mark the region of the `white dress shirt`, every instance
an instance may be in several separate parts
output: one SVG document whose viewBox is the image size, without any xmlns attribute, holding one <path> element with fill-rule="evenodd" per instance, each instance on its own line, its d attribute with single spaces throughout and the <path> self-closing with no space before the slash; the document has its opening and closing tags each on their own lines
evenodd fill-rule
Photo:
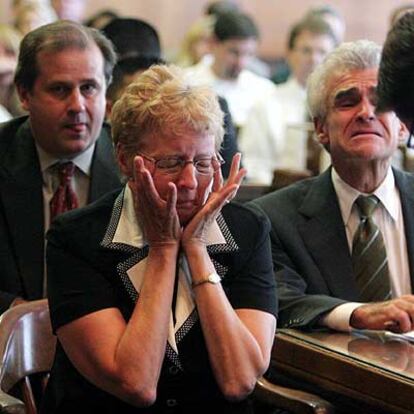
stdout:
<svg viewBox="0 0 414 414">
<path fill-rule="evenodd" d="M 247 115 L 253 104 L 264 96 L 272 93 L 276 86 L 269 80 L 263 77 L 259 76 L 248 70 L 242 70 L 237 79 L 231 80 L 217 78 L 212 69 L 213 61 L 203 60 L 195 66 L 188 68 L 188 72 L 194 75 L 202 82 L 212 87 L 218 95 L 226 99 L 234 124 L 238 127 L 242 127 L 246 120 Z"/>
<path fill-rule="evenodd" d="M 411 283 L 403 216 L 399 191 L 395 184 L 394 176 L 391 168 L 389 168 L 386 177 L 379 187 L 372 194 L 377 196 L 380 202 L 373 214 L 373 220 L 379 228 L 382 234 L 387 254 L 391 288 L 393 298 L 406 294 L 411 294 Z M 358 227 L 360 220 L 357 208 L 354 203 L 359 195 L 370 195 L 361 193 L 342 180 L 336 171 L 332 168 L 332 181 L 337 195 L 342 217 L 345 227 L 350 253 L 352 252 L 353 237 Z M 322 323 L 334 329 L 345 331 L 350 329 L 349 321 L 352 311 L 362 304 L 348 303 L 337 307 L 329 313 L 322 319 Z"/>
</svg>

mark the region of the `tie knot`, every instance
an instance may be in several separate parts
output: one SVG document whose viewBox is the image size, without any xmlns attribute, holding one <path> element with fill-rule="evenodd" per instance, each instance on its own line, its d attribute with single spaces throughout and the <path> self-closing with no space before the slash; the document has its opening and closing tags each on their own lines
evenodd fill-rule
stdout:
<svg viewBox="0 0 414 414">
<path fill-rule="evenodd" d="M 74 174 L 75 168 L 75 166 L 73 162 L 67 162 L 63 163 L 59 163 L 57 166 L 57 169 L 59 177 L 60 183 L 63 184 L 70 182 Z"/>
<path fill-rule="evenodd" d="M 358 208 L 361 217 L 363 218 L 367 218 L 371 217 L 375 209 L 378 205 L 379 203 L 379 199 L 374 195 L 370 195 L 372 196 L 359 196 L 356 200 L 355 202 Z"/>
</svg>

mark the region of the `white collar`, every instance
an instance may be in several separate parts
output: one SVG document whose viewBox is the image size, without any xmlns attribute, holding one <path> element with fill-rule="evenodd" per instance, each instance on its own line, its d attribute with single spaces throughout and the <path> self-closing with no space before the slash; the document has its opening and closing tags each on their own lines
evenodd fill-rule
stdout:
<svg viewBox="0 0 414 414">
<path fill-rule="evenodd" d="M 120 243 L 138 248 L 143 248 L 146 244 L 146 242 L 142 230 L 137 221 L 135 212 L 132 192 L 128 185 L 125 186 L 123 205 L 119 221 L 114 235 L 112 241 L 114 243 Z M 226 241 L 216 221 L 215 221 L 209 229 L 207 235 L 207 245 L 226 244 Z"/>
<path fill-rule="evenodd" d="M 96 143 L 93 144 L 88 148 L 84 151 L 74 157 L 70 159 L 60 159 L 48 153 L 41 148 L 35 140 L 35 144 L 39 159 L 41 170 L 43 174 L 48 168 L 57 163 L 68 161 L 72 161 L 76 166 L 81 171 L 88 176 L 90 176 L 93 155 Z"/>
<path fill-rule="evenodd" d="M 199 77 L 200 81 L 207 84 L 217 84 L 232 86 L 234 87 L 242 84 L 250 78 L 253 77 L 257 77 L 251 71 L 247 69 L 243 69 L 235 79 L 228 79 L 222 78 L 216 75 L 213 69 L 214 57 L 212 59 L 208 59 L 205 61 L 201 61 L 189 69 L 189 72 L 194 74 Z"/>
<path fill-rule="evenodd" d="M 337 195 L 338 201 L 345 224 L 348 223 L 355 200 L 357 199 L 359 195 L 370 195 L 368 194 L 362 193 L 349 185 L 341 178 L 334 168 L 331 169 L 331 177 L 334 188 Z M 398 201 L 398 197 L 395 197 L 396 190 L 394 175 L 391 167 L 389 167 L 386 177 L 377 189 L 372 194 L 376 195 L 388 213 L 394 221 L 398 220 L 399 208 Z"/>
</svg>

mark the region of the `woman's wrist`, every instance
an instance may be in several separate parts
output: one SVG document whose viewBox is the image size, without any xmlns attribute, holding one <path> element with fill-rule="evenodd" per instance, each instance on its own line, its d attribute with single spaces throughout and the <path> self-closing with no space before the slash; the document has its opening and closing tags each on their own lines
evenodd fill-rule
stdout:
<svg viewBox="0 0 414 414">
<path fill-rule="evenodd" d="M 201 255 L 208 254 L 207 252 L 207 248 L 204 242 L 200 241 L 187 241 L 183 243 L 181 243 L 181 245 L 182 249 L 186 255 L 192 257 L 195 255 Z"/>
<path fill-rule="evenodd" d="M 182 247 L 185 255 L 187 259 L 193 280 L 193 282 L 197 283 L 200 277 L 204 277 L 212 273 L 215 273 L 215 269 L 213 264 L 208 254 L 207 248 L 204 243 L 189 243 Z"/>
<path fill-rule="evenodd" d="M 180 246 L 179 242 L 163 242 L 151 243 L 149 246 L 149 256 L 154 255 L 158 256 L 161 255 L 166 255 L 168 256 L 173 255 L 175 258 L 178 254 L 178 253 Z"/>
</svg>

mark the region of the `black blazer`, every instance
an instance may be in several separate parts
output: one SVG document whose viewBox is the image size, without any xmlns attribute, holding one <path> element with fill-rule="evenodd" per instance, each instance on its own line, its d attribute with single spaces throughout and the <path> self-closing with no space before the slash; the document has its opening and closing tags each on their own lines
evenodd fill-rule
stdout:
<svg viewBox="0 0 414 414">
<path fill-rule="evenodd" d="M 43 290 L 44 260 L 44 225 L 42 179 L 38 157 L 31 131 L 28 117 L 21 117 L 0 125 L 0 313 L 6 310 L 17 295 L 29 300 L 42 298 Z M 89 203 L 121 185 L 108 128 L 104 126 L 96 143 L 92 163 L 90 192 L 88 197 Z"/>
<path fill-rule="evenodd" d="M 55 220 L 48 234 L 48 259 L 49 273 L 48 294 L 52 326 L 54 330 L 87 314 L 106 308 L 114 307 L 119 309 L 127 322 L 130 318 L 139 295 L 130 278 L 129 271 L 148 255 L 148 246 L 136 247 L 114 238 L 121 215 L 123 198 L 112 192 L 95 203 L 60 216 Z M 175 334 L 178 354 L 168 343 L 158 385 L 156 403 L 148 408 L 133 407 L 98 389 L 81 376 L 69 360 L 59 342 L 44 402 L 43 413 L 73 413 L 80 402 L 87 413 L 169 413 L 168 400 L 179 402 L 179 413 L 213 412 L 231 414 L 251 413 L 247 401 L 235 402 L 225 402 L 212 373 L 198 314 L 195 308 Z M 259 216 L 244 206 L 231 202 L 224 207 L 216 220 L 225 240 L 209 245 L 207 249 L 217 271 L 222 278 L 222 286 L 233 308 L 251 308 L 275 314 L 277 306 L 271 259 L 268 220 L 263 216 Z"/>
<path fill-rule="evenodd" d="M 279 327 L 310 327 L 316 323 L 321 315 L 342 303 L 349 301 L 360 301 L 352 270 L 351 257 L 347 241 L 346 233 L 337 198 L 331 179 L 330 169 L 319 177 L 308 179 L 255 200 L 252 203 L 260 208 L 270 219 L 272 227 L 271 233 L 272 253 L 279 294 Z M 403 212 L 411 281 L 414 287 L 414 220 L 413 216 L 414 200 L 414 175 L 394 169 L 395 180 L 400 193 Z"/>
</svg>

